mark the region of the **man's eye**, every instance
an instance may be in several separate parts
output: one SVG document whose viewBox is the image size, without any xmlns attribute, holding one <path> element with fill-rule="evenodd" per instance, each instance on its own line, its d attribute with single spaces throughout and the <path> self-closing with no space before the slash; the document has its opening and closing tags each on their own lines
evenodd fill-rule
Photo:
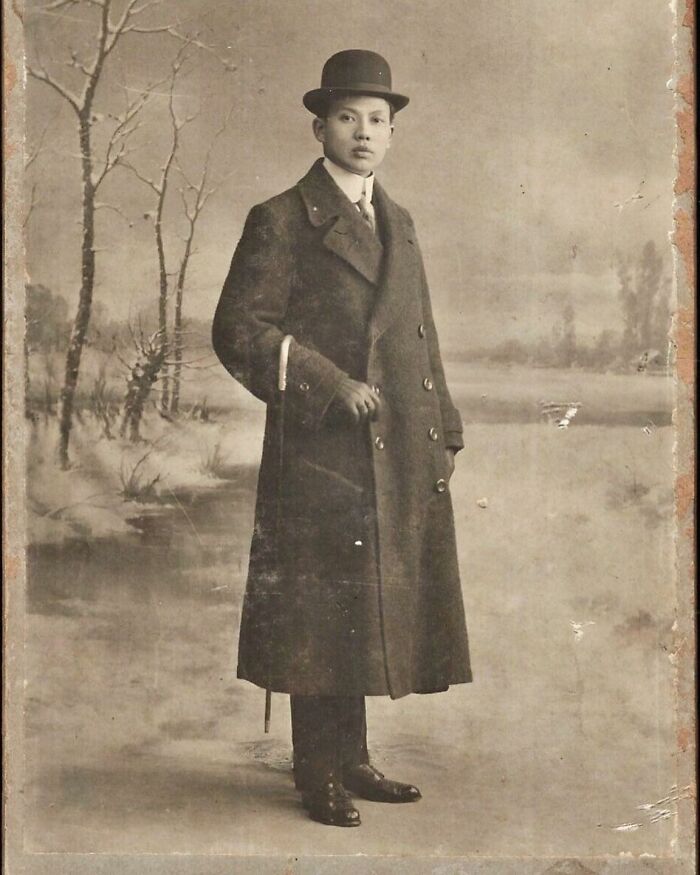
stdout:
<svg viewBox="0 0 700 875">
<path fill-rule="evenodd" d="M 347 114 L 344 114 L 340 117 L 342 121 L 348 121 L 352 120 L 352 117 L 351 116 Z"/>
<path fill-rule="evenodd" d="M 384 124 L 385 122 L 385 120 L 383 118 L 377 117 L 373 119 L 373 122 L 376 124 Z"/>
</svg>

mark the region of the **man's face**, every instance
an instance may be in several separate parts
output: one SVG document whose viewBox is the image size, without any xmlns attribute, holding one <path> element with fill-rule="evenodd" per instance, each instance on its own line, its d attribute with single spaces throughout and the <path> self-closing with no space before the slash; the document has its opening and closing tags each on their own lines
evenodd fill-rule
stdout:
<svg viewBox="0 0 700 875">
<path fill-rule="evenodd" d="M 370 175 L 381 163 L 389 146 L 393 131 L 390 115 L 390 107 L 386 99 L 370 96 L 348 96 L 333 101 L 329 107 L 327 119 L 314 118 L 313 129 L 317 140 L 323 144 L 324 154 L 331 160 L 348 171 L 365 177 Z"/>
</svg>

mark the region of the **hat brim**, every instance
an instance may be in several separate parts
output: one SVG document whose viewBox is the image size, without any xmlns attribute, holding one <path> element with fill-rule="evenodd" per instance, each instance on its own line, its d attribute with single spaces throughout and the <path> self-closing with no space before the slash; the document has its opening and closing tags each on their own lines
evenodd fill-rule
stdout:
<svg viewBox="0 0 700 875">
<path fill-rule="evenodd" d="M 303 104 L 309 111 L 318 116 L 324 114 L 330 100 L 348 94 L 379 97 L 390 103 L 396 113 L 403 108 L 410 102 L 407 96 L 384 90 L 379 87 L 366 86 L 368 87 L 317 88 L 306 93 L 303 98 Z"/>
</svg>

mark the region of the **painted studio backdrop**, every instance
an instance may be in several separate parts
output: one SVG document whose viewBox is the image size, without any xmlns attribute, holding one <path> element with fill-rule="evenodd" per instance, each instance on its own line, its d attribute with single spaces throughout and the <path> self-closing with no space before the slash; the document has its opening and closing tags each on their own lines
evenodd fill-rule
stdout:
<svg viewBox="0 0 700 875">
<path fill-rule="evenodd" d="M 673 351 L 667 336 L 674 305 L 670 232 L 673 188 L 672 14 L 666 3 L 475 0 L 278 2 L 30 0 L 24 14 L 27 54 L 26 253 L 26 416 L 28 515 L 25 842 L 34 851 L 257 854 L 324 853 L 563 856 L 670 852 L 681 787 L 675 777 L 674 668 L 669 656 L 675 605 L 673 554 Z M 292 785 L 287 697 L 273 696 L 272 732 L 262 734 L 263 692 L 235 677 L 238 626 L 248 558 L 265 408 L 224 373 L 209 345 L 213 312 L 249 208 L 297 182 L 320 153 L 300 97 L 318 83 L 323 60 L 347 46 L 378 50 L 391 63 L 396 89 L 412 98 L 397 118 L 393 148 L 377 175 L 395 200 L 412 211 L 425 260 L 448 381 L 465 423 L 465 442 L 451 486 L 475 681 L 438 696 L 370 700 L 368 718 L 375 762 L 421 785 L 421 805 L 383 810 L 352 832 L 317 829 L 299 807 Z"/>
</svg>

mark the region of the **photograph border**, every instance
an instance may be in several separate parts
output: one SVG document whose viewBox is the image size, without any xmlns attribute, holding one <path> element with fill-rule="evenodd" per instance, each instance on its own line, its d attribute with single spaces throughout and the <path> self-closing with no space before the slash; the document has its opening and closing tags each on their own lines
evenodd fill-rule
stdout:
<svg viewBox="0 0 700 875">
<path fill-rule="evenodd" d="M 23 172 L 25 83 L 22 8 L 18 0 L 5 0 L 2 7 L 4 36 L 3 121 L 4 194 L 3 251 L 4 283 L 3 473 L 4 527 L 3 570 L 4 691 L 3 728 L 5 781 L 3 799 L 4 870 L 9 875 L 129 873 L 205 874 L 242 873 L 371 873 L 420 873 L 427 872 L 514 875 L 639 872 L 665 873 L 696 872 L 696 795 L 679 800 L 674 857 L 613 856 L 582 858 L 395 856 L 330 856 L 326 857 L 193 855 L 26 853 L 23 847 L 23 808 L 24 756 L 23 719 L 26 547 L 23 342 L 24 322 Z M 676 761 L 678 786 L 695 785 L 696 743 L 695 700 L 696 633 L 694 539 L 696 320 L 694 302 L 696 277 L 695 228 L 695 95 L 694 90 L 695 0 L 679 0 L 671 4 L 675 20 L 675 71 L 668 87 L 675 91 L 676 169 L 672 241 L 676 306 L 673 324 L 675 351 L 675 499 L 677 599 L 672 660 L 676 669 Z"/>
</svg>

